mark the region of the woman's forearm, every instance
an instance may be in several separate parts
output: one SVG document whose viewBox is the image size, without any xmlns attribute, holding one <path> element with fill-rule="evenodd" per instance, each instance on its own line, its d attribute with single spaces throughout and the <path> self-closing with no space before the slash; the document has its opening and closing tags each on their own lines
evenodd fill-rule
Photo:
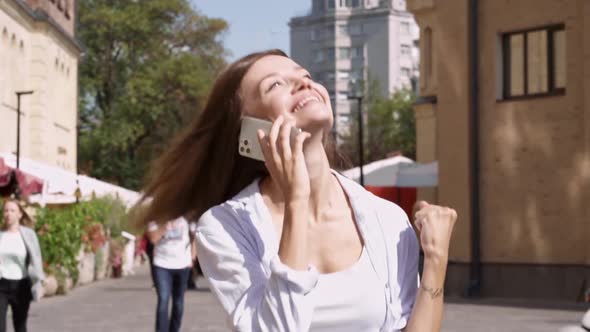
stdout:
<svg viewBox="0 0 590 332">
<path fill-rule="evenodd" d="M 284 217 L 279 247 L 279 257 L 282 263 L 296 270 L 307 270 L 309 266 L 307 249 L 308 227 L 308 202 L 294 202 L 285 204 L 285 208 Z"/>
<path fill-rule="evenodd" d="M 408 324 L 403 332 L 429 332 L 440 331 L 442 322 L 444 296 L 443 292 L 447 263 L 447 259 L 435 259 L 425 258 L 423 272 L 420 286 L 417 293 L 415 303 Z"/>
<path fill-rule="evenodd" d="M 154 245 L 156 245 L 163 237 L 166 233 L 166 228 L 163 226 L 158 226 L 156 229 L 150 230 L 147 232 L 148 240 Z"/>
</svg>

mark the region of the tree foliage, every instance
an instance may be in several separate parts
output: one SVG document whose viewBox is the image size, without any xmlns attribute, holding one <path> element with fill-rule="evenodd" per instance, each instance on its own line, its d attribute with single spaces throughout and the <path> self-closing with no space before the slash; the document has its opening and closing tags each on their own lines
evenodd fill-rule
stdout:
<svg viewBox="0 0 590 332">
<path fill-rule="evenodd" d="M 186 0 L 86 0 L 79 2 L 79 38 L 86 49 L 80 68 L 80 104 L 79 111 L 80 139 L 79 163 L 81 170 L 93 176 L 133 188 L 139 188 L 150 161 L 162 151 L 171 137 L 203 108 L 206 96 L 214 78 L 224 65 L 225 50 L 219 39 L 228 26 L 224 20 L 205 17 Z"/>
<path fill-rule="evenodd" d="M 392 153 L 400 153 L 415 160 L 416 145 L 415 119 L 413 109 L 413 105 L 415 101 L 415 95 L 411 90 L 405 89 L 396 91 L 390 97 L 384 97 L 379 94 L 380 89 L 377 81 L 371 81 L 366 92 L 366 96 L 363 100 L 364 146 L 364 162 L 367 163 L 385 158 Z M 339 136 L 341 142 L 340 151 L 355 165 L 360 165 L 358 128 L 359 124 L 357 106 L 353 103 L 352 108 L 350 126 L 348 132 Z"/>
</svg>

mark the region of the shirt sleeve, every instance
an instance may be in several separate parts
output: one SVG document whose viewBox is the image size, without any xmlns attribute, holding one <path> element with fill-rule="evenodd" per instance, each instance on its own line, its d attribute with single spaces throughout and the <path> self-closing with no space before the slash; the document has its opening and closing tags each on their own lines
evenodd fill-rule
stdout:
<svg viewBox="0 0 590 332">
<path fill-rule="evenodd" d="M 401 306 L 401 316 L 395 325 L 395 329 L 404 329 L 408 322 L 416 299 L 419 283 L 419 276 L 418 272 L 419 260 L 419 244 L 415 233 L 404 212 L 404 215 L 406 227 L 401 230 L 400 234 L 398 251 L 397 255 L 398 265 L 398 272 L 397 276 L 400 289 L 399 297 Z"/>
<path fill-rule="evenodd" d="M 318 272 L 312 267 L 305 271 L 294 270 L 282 263 L 276 253 L 270 264 L 270 273 L 263 267 L 262 254 L 258 254 L 256 237 L 261 235 L 252 228 L 243 227 L 249 220 L 242 220 L 233 208 L 223 205 L 213 208 L 204 214 L 198 222 L 196 234 L 198 258 L 203 271 L 209 282 L 212 289 L 228 315 L 229 322 L 235 331 L 308 331 L 311 321 L 313 305 L 307 295 L 315 286 L 319 276 Z"/>
<path fill-rule="evenodd" d="M 157 223 L 153 221 L 152 221 L 148 223 L 147 229 L 149 232 L 153 232 L 158 230 L 159 227 Z"/>
</svg>

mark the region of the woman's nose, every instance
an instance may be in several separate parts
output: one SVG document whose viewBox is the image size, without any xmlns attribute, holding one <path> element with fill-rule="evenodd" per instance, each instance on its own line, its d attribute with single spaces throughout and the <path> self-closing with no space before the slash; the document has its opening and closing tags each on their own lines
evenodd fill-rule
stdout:
<svg viewBox="0 0 590 332">
<path fill-rule="evenodd" d="M 304 89 L 309 89 L 311 86 L 311 79 L 308 77 L 301 77 L 297 79 L 294 85 L 294 91 L 298 91 Z"/>
</svg>

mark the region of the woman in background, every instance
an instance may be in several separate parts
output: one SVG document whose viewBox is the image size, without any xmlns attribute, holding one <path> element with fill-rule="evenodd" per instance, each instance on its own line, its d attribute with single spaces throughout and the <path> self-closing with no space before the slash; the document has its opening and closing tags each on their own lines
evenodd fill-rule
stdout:
<svg viewBox="0 0 590 332">
<path fill-rule="evenodd" d="M 42 295 L 42 283 L 44 276 L 40 246 L 35 231 L 27 226 L 31 224 L 31 220 L 17 200 L 9 199 L 3 203 L 3 226 L 0 232 L 0 332 L 6 331 L 6 319 L 8 306 L 11 307 L 15 332 L 26 332 L 27 321 L 30 304 L 33 299 L 38 300 Z"/>
<path fill-rule="evenodd" d="M 184 307 L 184 296 L 186 291 L 194 257 L 194 244 L 186 219 L 181 217 L 163 224 L 153 222 L 148 225 L 148 237 L 154 246 L 152 270 L 158 299 L 156 317 L 156 332 L 176 332 L 180 330 Z M 169 317 L 169 303 L 172 298 L 172 311 Z"/>
</svg>

